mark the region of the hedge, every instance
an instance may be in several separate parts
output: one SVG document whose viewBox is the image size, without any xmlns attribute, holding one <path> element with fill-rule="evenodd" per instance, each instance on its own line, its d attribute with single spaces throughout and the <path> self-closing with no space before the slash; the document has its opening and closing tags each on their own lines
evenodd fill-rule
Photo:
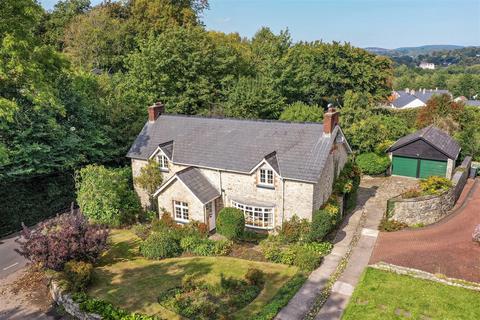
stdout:
<svg viewBox="0 0 480 320">
<path fill-rule="evenodd" d="M 75 199 L 75 187 L 73 174 L 69 172 L 42 176 L 25 179 L 21 179 L 5 181 L 0 182 L 0 197 L 2 204 L 0 208 L 0 237 L 21 230 L 22 221 L 25 225 L 30 226 L 53 216 L 58 213 L 66 211 Z"/>
<path fill-rule="evenodd" d="M 377 175 L 382 174 L 386 172 L 390 165 L 390 160 L 388 156 L 381 156 L 374 153 L 365 153 L 357 156 L 356 161 L 357 165 L 361 168 L 362 173 L 369 175 Z"/>
<path fill-rule="evenodd" d="M 219 213 L 216 224 L 217 232 L 222 235 L 229 239 L 239 239 L 242 237 L 245 227 L 245 220 L 243 212 L 239 209 L 230 207 L 227 207 L 222 209 Z"/>
</svg>

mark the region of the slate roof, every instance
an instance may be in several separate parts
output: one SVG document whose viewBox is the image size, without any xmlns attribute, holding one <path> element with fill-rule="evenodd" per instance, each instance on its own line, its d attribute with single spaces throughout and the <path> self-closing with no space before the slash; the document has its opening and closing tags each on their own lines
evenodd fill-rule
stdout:
<svg viewBox="0 0 480 320">
<path fill-rule="evenodd" d="M 404 91 L 398 91 L 399 95 L 399 97 L 392 102 L 393 105 L 398 108 L 401 108 L 407 105 L 411 102 L 418 98 L 415 97 L 415 96 L 409 94 Z"/>
<path fill-rule="evenodd" d="M 173 141 L 170 141 L 163 143 L 159 145 L 160 150 L 162 150 L 165 155 L 170 159 L 172 159 L 173 151 Z"/>
<path fill-rule="evenodd" d="M 176 173 L 176 177 L 182 181 L 203 204 L 205 204 L 216 198 L 220 196 L 220 192 L 212 185 L 206 177 L 202 174 L 200 170 L 194 167 L 189 167 Z"/>
<path fill-rule="evenodd" d="M 210 118 L 194 116 L 173 115 L 163 114 L 154 122 L 147 122 L 127 154 L 131 158 L 146 159 L 163 143 L 173 141 L 172 162 L 179 164 L 248 173 L 265 158 L 270 155 L 267 160 L 272 166 L 276 166 L 284 178 L 316 183 L 319 178 L 335 137 L 340 128 L 336 126 L 331 136 L 324 135 L 322 123 L 296 123 L 280 121 L 256 120 L 245 120 L 225 118 Z M 270 156 L 275 151 L 275 157 Z"/>
<path fill-rule="evenodd" d="M 423 93 L 423 90 L 416 91 L 414 95 L 423 102 L 425 103 L 434 95 L 450 94 L 451 93 L 447 90 L 435 90 L 429 89 L 431 90 L 425 90 L 425 93 Z"/>
<path fill-rule="evenodd" d="M 394 143 L 386 152 L 390 152 L 400 148 L 414 141 L 421 139 L 428 143 L 443 153 L 451 159 L 456 159 L 461 149 L 458 143 L 449 135 L 445 132 L 432 125 L 421 129 L 416 132 L 401 138 Z"/>
<path fill-rule="evenodd" d="M 397 90 L 399 97 L 392 102 L 393 107 L 402 108 L 408 104 L 416 99 L 418 99 L 426 104 L 429 99 L 434 95 L 448 94 L 451 95 L 448 90 L 440 90 L 426 89 L 424 94 L 423 90 L 419 90 L 412 94 L 408 93 L 404 90 Z"/>
</svg>

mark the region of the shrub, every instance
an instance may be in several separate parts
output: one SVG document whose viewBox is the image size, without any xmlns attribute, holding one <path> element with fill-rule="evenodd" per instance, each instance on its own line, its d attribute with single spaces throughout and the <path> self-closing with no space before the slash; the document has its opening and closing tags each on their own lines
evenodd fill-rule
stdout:
<svg viewBox="0 0 480 320">
<path fill-rule="evenodd" d="M 474 228 L 474 230 L 472 234 L 472 240 L 478 243 L 479 245 L 480 243 L 480 224 L 478 225 Z"/>
<path fill-rule="evenodd" d="M 245 220 L 244 215 L 242 211 L 236 208 L 227 207 L 222 209 L 219 213 L 216 224 L 217 232 L 222 235 L 230 239 L 239 239 L 242 237 L 245 227 Z"/>
<path fill-rule="evenodd" d="M 216 255 L 228 255 L 232 250 L 233 244 L 231 241 L 227 240 L 217 240 L 219 241 L 214 241 L 214 247 L 213 254 Z"/>
<path fill-rule="evenodd" d="M 282 245 L 276 238 L 263 240 L 260 245 L 262 252 L 267 260 L 274 262 L 297 266 L 304 270 L 312 270 L 320 264 L 322 257 L 328 254 L 333 246 L 329 243 L 298 243 L 287 245 Z"/>
<path fill-rule="evenodd" d="M 208 239 L 200 238 L 197 236 L 192 235 L 184 237 L 180 240 L 180 244 L 181 248 L 185 251 L 196 255 L 205 256 L 222 255 L 226 255 L 230 253 L 233 245 L 231 241 L 226 240 L 222 240 L 216 241 Z"/>
<path fill-rule="evenodd" d="M 248 242 L 257 243 L 262 240 L 266 239 L 268 236 L 268 234 L 266 233 L 261 233 L 253 231 L 247 230 L 244 231 L 241 241 Z"/>
<path fill-rule="evenodd" d="M 321 210 L 315 212 L 312 218 L 312 222 L 311 231 L 309 235 L 309 241 L 320 241 L 324 239 L 332 229 L 333 229 L 334 225 L 332 217 L 325 212 Z"/>
<path fill-rule="evenodd" d="M 343 194 L 348 195 L 346 194 L 356 193 L 360 183 L 360 177 L 361 173 L 360 169 L 355 162 L 349 159 L 344 166 L 342 170 L 336 179 L 334 185 L 334 192 L 340 195 Z"/>
<path fill-rule="evenodd" d="M 183 232 L 186 235 L 196 235 L 202 237 L 206 237 L 208 234 L 208 228 L 206 224 L 198 221 L 192 221 L 188 223 L 183 225 L 183 227 L 179 227 L 184 229 Z"/>
<path fill-rule="evenodd" d="M 295 214 L 290 220 L 283 223 L 282 228 L 279 233 L 280 238 L 285 242 L 290 243 L 296 242 L 304 239 L 305 235 L 306 237 L 310 231 L 310 223 L 305 219 L 301 219 L 297 216 Z"/>
<path fill-rule="evenodd" d="M 151 225 L 145 224 L 135 224 L 132 228 L 132 230 L 140 239 L 145 240 L 151 233 Z"/>
<path fill-rule="evenodd" d="M 384 217 L 380 223 L 379 228 L 382 231 L 389 232 L 398 231 L 407 227 L 408 227 L 408 225 L 404 223 L 398 221 L 385 218 Z"/>
<path fill-rule="evenodd" d="M 282 255 L 281 244 L 277 242 L 270 239 L 266 239 L 260 242 L 260 247 L 263 254 L 265 258 L 269 261 L 280 263 L 282 260 Z"/>
<path fill-rule="evenodd" d="M 393 145 L 395 141 L 389 140 L 385 140 L 381 142 L 375 147 L 375 153 L 376 153 L 381 156 L 385 155 L 388 148 Z"/>
<path fill-rule="evenodd" d="M 262 310 L 253 317 L 253 320 L 270 320 L 274 318 L 277 314 L 292 298 L 305 282 L 306 276 L 302 274 L 297 274 L 289 280 L 281 287 L 270 301 L 270 302 L 263 307 Z"/>
<path fill-rule="evenodd" d="M 372 175 L 377 175 L 382 174 L 386 172 L 390 165 L 390 160 L 388 156 L 380 156 L 375 153 L 365 153 L 357 156 L 356 161 L 357 164 L 361 170 L 363 174 Z"/>
<path fill-rule="evenodd" d="M 254 268 L 249 268 L 245 276 L 246 279 L 248 284 L 256 286 L 263 286 L 265 279 L 264 280 L 265 277 L 264 272 L 258 269 Z"/>
<path fill-rule="evenodd" d="M 298 245 L 294 248 L 295 252 L 295 257 L 293 265 L 294 265 L 300 268 L 300 270 L 306 270 L 310 271 L 316 269 L 320 264 L 323 256 L 310 247 L 310 249 L 304 246 L 298 246 Z"/>
<path fill-rule="evenodd" d="M 422 192 L 416 188 L 411 188 L 402 194 L 402 198 L 405 199 L 415 198 L 421 196 L 422 194 Z"/>
<path fill-rule="evenodd" d="M 110 169 L 103 166 L 89 165 L 76 172 L 77 201 L 83 213 L 90 219 L 96 222 L 117 227 L 123 224 L 131 222 L 141 211 L 140 203 L 137 196 L 132 187 L 131 178 L 131 168 L 118 168 Z"/>
<path fill-rule="evenodd" d="M 63 269 L 64 265 L 67 261 L 74 260 L 91 262 L 95 262 L 99 256 L 101 252 L 105 249 L 109 230 L 102 226 L 89 224 L 86 218 L 80 213 L 72 213 L 70 214 L 64 214 L 40 223 L 35 229 L 30 229 L 24 226 L 22 234 L 25 240 L 21 242 L 21 254 L 34 263 L 40 263 L 43 267 L 59 271 Z"/>
<path fill-rule="evenodd" d="M 340 222 L 340 206 L 333 195 L 322 208 L 318 210 L 313 214 L 310 232 L 307 237 L 309 241 L 321 241 L 332 231 L 336 224 Z"/>
<path fill-rule="evenodd" d="M 90 282 L 93 270 L 93 267 L 91 263 L 80 261 L 73 261 L 73 260 L 66 263 L 64 268 L 64 272 L 67 279 L 69 283 L 70 290 L 76 292 L 80 291 L 84 291 Z"/>
<path fill-rule="evenodd" d="M 182 252 L 179 242 L 172 234 L 168 233 L 161 233 L 153 232 L 140 246 L 140 253 L 145 257 L 151 259 L 161 259 L 174 257 L 179 256 Z"/>
<path fill-rule="evenodd" d="M 308 250 L 312 250 L 322 255 L 323 256 L 325 256 L 329 254 L 333 248 L 333 244 L 329 242 L 312 242 L 308 243 L 305 243 L 303 246 Z"/>
<path fill-rule="evenodd" d="M 85 293 L 81 292 L 82 293 L 76 293 L 72 295 L 73 300 L 78 303 L 81 310 L 85 312 L 99 314 L 103 319 L 116 320 L 160 320 L 155 316 L 151 316 L 134 313 L 129 313 L 128 311 L 118 308 L 111 304 L 102 300 L 89 298 Z"/>
<path fill-rule="evenodd" d="M 168 229 L 173 229 L 180 228 L 180 226 L 175 222 L 170 213 L 164 211 L 162 214 L 161 218 L 158 220 L 154 220 L 152 223 L 152 231 L 157 232 L 162 232 Z"/>
<path fill-rule="evenodd" d="M 452 182 L 448 179 L 444 177 L 434 176 L 432 176 L 420 181 L 420 188 L 424 194 L 431 195 L 437 195 L 441 194 L 447 190 L 452 187 Z"/>
</svg>

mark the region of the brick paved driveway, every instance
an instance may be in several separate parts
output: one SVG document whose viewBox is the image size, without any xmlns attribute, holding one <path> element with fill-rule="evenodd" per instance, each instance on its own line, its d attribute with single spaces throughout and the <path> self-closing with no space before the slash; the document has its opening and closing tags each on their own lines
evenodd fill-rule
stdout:
<svg viewBox="0 0 480 320">
<path fill-rule="evenodd" d="M 480 245 L 474 243 L 470 238 L 475 225 L 480 224 L 480 178 L 475 183 L 470 179 L 460 200 L 465 199 L 465 203 L 461 206 L 450 216 L 436 224 L 424 228 L 413 230 L 405 230 L 391 233 L 381 232 L 378 238 L 374 251 L 370 260 L 371 264 L 382 261 L 393 264 L 422 270 L 432 273 L 440 273 L 450 277 L 468 280 L 480 283 Z M 473 190 L 467 197 L 469 189 Z"/>
</svg>

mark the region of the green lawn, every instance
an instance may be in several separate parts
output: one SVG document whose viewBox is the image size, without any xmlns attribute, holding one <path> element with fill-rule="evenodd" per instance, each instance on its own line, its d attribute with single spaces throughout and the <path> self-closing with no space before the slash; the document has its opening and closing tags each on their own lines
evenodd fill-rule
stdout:
<svg viewBox="0 0 480 320">
<path fill-rule="evenodd" d="M 364 320 L 391 319 L 416 319 L 425 320 L 429 319 L 454 320 L 480 319 L 480 292 L 442 284 L 432 281 L 417 279 L 409 276 L 401 275 L 371 268 L 367 268 L 349 303 L 342 319 L 347 320 L 360 319 Z"/>
<path fill-rule="evenodd" d="M 221 275 L 243 278 L 248 268 L 254 267 L 263 270 L 267 275 L 264 289 L 254 301 L 235 315 L 236 319 L 247 319 L 252 315 L 258 312 L 275 294 L 282 285 L 298 272 L 298 268 L 284 265 L 251 261 L 227 257 L 188 257 L 168 259 L 157 261 L 148 260 L 138 256 L 138 246 L 140 241 L 131 231 L 123 231 L 114 230 L 110 238 L 111 248 L 102 259 L 99 266 L 95 268 L 93 284 L 89 291 L 89 295 L 102 299 L 127 310 L 152 315 L 156 314 L 166 319 L 181 319 L 176 315 L 157 304 L 157 298 L 162 291 L 180 285 L 184 274 L 194 274 L 200 279 L 208 283 L 218 283 Z"/>
</svg>

